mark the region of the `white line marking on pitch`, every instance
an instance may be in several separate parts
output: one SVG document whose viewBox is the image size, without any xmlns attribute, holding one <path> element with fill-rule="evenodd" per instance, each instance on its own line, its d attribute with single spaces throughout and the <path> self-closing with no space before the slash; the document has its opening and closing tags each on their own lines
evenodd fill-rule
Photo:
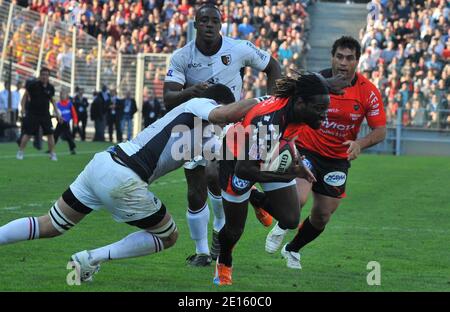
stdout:
<svg viewBox="0 0 450 312">
<path fill-rule="evenodd" d="M 24 153 L 24 161 L 25 161 L 27 157 L 33 158 L 36 157 L 48 157 L 50 156 L 46 153 L 41 153 L 37 154 L 37 153 L 30 154 Z M 90 154 L 101 152 L 103 150 L 98 150 L 96 151 L 83 151 L 77 152 L 77 155 Z M 14 155 L 2 155 L 1 154 L 0 159 L 14 159 L 17 157 Z M 56 156 L 66 156 L 71 154 L 68 152 L 60 152 L 56 154 L 58 155 Z"/>
</svg>

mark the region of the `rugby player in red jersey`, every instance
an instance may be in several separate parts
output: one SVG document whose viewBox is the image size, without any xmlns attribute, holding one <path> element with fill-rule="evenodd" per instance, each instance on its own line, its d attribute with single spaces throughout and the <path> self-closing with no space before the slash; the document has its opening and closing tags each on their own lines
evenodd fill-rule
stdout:
<svg viewBox="0 0 450 312">
<path fill-rule="evenodd" d="M 270 200 L 277 203 L 277 208 L 270 212 L 285 228 L 294 229 L 298 226 L 300 219 L 299 206 L 295 178 L 301 177 L 310 182 L 315 181 L 314 175 L 299 162 L 291 166 L 288 172 L 281 174 L 263 170 L 261 163 L 265 160 L 263 155 L 264 151 L 271 151 L 275 143 L 282 135 L 289 124 L 297 124 L 304 123 L 314 128 L 319 128 L 329 104 L 329 90 L 328 85 L 324 78 L 317 74 L 300 75 L 297 79 L 287 77 L 277 80 L 275 96 L 265 100 L 254 107 L 247 113 L 243 121 L 229 128 L 224 139 L 223 146 L 225 157 L 220 163 L 220 180 L 225 218 L 225 224 L 219 233 L 220 253 L 217 260 L 214 281 L 215 285 L 232 285 L 232 250 L 243 233 L 247 215 L 248 202 L 253 184 L 258 181 Z"/>
<path fill-rule="evenodd" d="M 301 178 L 297 178 L 297 189 L 302 208 L 306 202 L 311 191 L 313 195 L 313 203 L 310 216 L 306 218 L 300 226 L 296 235 L 293 240 L 284 246 L 281 252 L 290 268 L 301 269 L 299 250 L 307 244 L 319 236 L 345 196 L 345 188 L 350 161 L 355 160 L 363 150 L 384 140 L 386 133 L 386 118 L 380 93 L 372 83 L 356 71 L 361 52 L 360 42 L 349 36 L 344 36 L 334 42 L 332 49 L 332 68 L 321 72 L 325 78 L 343 74 L 351 85 L 343 90 L 346 92 L 342 95 L 331 94 L 330 98 L 331 102 L 327 112 L 327 117 L 317 130 L 304 126 L 290 125 L 285 132 L 285 138 L 297 138 L 296 143 L 300 154 L 305 156 L 304 163 L 314 174 L 317 181 L 313 183 Z M 268 234 L 265 247 L 267 252 L 272 253 L 276 252 L 281 246 L 288 229 L 279 222 Z M 271 201 L 258 191 L 254 190 L 250 199 L 251 204 L 263 207 L 267 212 L 272 213 Z M 357 138 L 360 127 L 365 118 L 372 130 L 365 137 Z"/>
</svg>

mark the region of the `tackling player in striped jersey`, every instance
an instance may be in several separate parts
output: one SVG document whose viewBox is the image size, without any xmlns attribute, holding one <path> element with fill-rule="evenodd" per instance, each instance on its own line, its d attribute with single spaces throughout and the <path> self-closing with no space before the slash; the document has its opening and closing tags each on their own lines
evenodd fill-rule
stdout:
<svg viewBox="0 0 450 312">
<path fill-rule="evenodd" d="M 224 106 L 216 105 L 233 102 L 234 98 L 230 89 L 223 85 L 218 84 L 210 87 L 200 94 L 202 98 L 195 98 L 177 107 L 160 119 L 143 130 L 133 139 L 96 154 L 76 179 L 54 204 L 46 215 L 18 219 L 0 227 L 0 245 L 15 243 L 20 241 L 55 237 L 63 234 L 77 224 L 88 214 L 94 210 L 106 209 L 117 222 L 123 222 L 141 229 L 112 244 L 91 250 L 85 250 L 74 254 L 71 258 L 79 269 L 81 281 L 90 281 L 99 268 L 101 263 L 107 261 L 147 255 L 162 251 L 174 245 L 179 235 L 174 221 L 164 205 L 152 192 L 148 191 L 148 185 L 156 179 L 181 166 L 184 161 L 176 160 L 170 153 L 172 146 L 177 143 L 177 139 L 185 137 L 174 127 L 183 126 L 189 137 L 194 130 L 195 118 L 200 118 L 207 122 L 199 124 L 202 128 L 209 123 L 224 124 L 239 121 L 258 101 L 254 99 L 245 100 Z M 197 142 L 190 140 L 188 145 L 181 144 L 189 156 Z"/>
</svg>

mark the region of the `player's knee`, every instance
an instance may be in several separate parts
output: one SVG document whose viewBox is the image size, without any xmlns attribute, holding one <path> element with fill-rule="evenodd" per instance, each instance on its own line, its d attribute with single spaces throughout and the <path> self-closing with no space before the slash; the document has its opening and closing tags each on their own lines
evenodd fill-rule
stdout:
<svg viewBox="0 0 450 312">
<path fill-rule="evenodd" d="M 163 244 L 165 250 L 166 249 L 172 247 L 176 242 L 178 238 L 178 230 L 176 225 L 172 217 L 170 215 L 168 219 L 163 225 L 148 231 L 151 233 L 155 236 L 158 237 Z"/>
<path fill-rule="evenodd" d="M 60 232 L 59 232 L 52 223 L 50 215 L 45 215 L 38 218 L 39 226 L 39 237 L 42 238 L 50 238 L 58 236 L 64 234 Z"/>
<path fill-rule="evenodd" d="M 206 170 L 206 176 L 208 188 L 212 194 L 213 193 L 215 195 L 220 196 L 221 192 L 220 184 L 219 181 L 218 170 L 208 169 L 210 170 Z"/>
<path fill-rule="evenodd" d="M 52 207 L 49 211 L 48 215 L 40 217 L 39 221 L 40 229 L 40 237 L 53 237 L 61 235 L 73 227 L 76 223 L 70 220 L 60 207 L 58 200 Z M 42 229 L 41 226 L 41 219 L 42 221 Z"/>
<path fill-rule="evenodd" d="M 175 244 L 177 240 L 179 235 L 178 234 L 178 230 L 173 231 L 168 237 L 162 238 L 161 239 L 163 243 L 165 249 L 167 249 L 175 245 Z"/>
<path fill-rule="evenodd" d="M 188 188 L 188 198 L 189 208 L 194 211 L 200 210 L 205 204 L 205 203 L 207 199 L 207 193 L 206 186 L 201 185 L 199 186 L 189 185 Z"/>
<path fill-rule="evenodd" d="M 317 214 L 312 214 L 310 217 L 310 222 L 316 229 L 320 230 L 324 228 L 329 221 L 331 217 L 331 214 L 327 213 L 319 213 Z"/>
<path fill-rule="evenodd" d="M 303 208 L 306 203 L 308 199 L 308 194 L 304 194 L 302 192 L 299 196 L 300 206 L 300 208 Z"/>
<path fill-rule="evenodd" d="M 226 245 L 230 244 L 233 245 L 239 240 L 241 236 L 244 231 L 244 227 L 237 227 L 233 228 L 229 226 L 225 225 L 223 229 L 219 232 L 219 241 L 221 245 Z"/>
<path fill-rule="evenodd" d="M 281 218 L 280 216 L 279 222 L 282 227 L 286 229 L 296 229 L 298 226 L 300 221 L 300 217 L 299 213 L 294 213 L 290 214 L 284 214 Z"/>
</svg>

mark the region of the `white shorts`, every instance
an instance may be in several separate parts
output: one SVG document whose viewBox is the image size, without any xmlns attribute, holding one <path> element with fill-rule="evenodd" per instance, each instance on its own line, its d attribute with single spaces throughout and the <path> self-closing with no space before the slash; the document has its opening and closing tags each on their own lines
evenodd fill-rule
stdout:
<svg viewBox="0 0 450 312">
<path fill-rule="evenodd" d="M 78 200 L 86 206 L 94 210 L 98 210 L 104 208 L 109 211 L 117 222 L 129 222 L 143 219 L 150 216 L 160 210 L 162 206 L 161 201 L 148 190 L 148 184 L 141 179 L 134 171 L 113 161 L 111 155 L 107 152 L 101 152 L 96 154 L 77 178 L 70 186 L 71 191 Z"/>
<path fill-rule="evenodd" d="M 264 192 L 272 191 L 292 186 L 292 185 L 296 185 L 296 181 L 295 179 L 288 182 L 275 182 L 259 183 L 261 187 Z M 251 193 L 251 189 L 245 193 L 241 195 L 232 195 L 222 190 L 222 197 L 228 201 L 230 202 L 237 203 L 241 203 L 249 199 Z"/>
</svg>

